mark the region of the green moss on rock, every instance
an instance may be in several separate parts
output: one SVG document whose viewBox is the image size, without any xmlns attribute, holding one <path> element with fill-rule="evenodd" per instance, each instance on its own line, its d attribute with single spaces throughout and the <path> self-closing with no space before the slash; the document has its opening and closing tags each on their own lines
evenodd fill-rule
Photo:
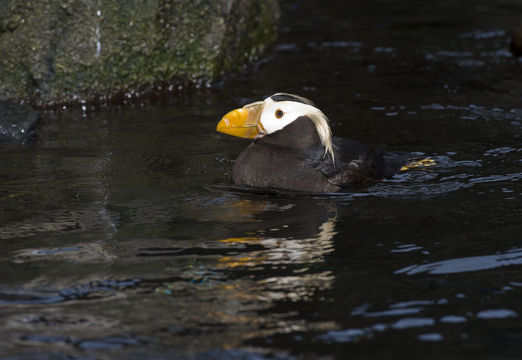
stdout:
<svg viewBox="0 0 522 360">
<path fill-rule="evenodd" d="M 75 101 L 79 99 L 91 100 L 104 95 L 147 88 L 158 82 L 202 83 L 212 81 L 226 73 L 237 71 L 246 63 L 253 60 L 276 36 L 275 28 L 279 13 L 277 0 L 256 1 L 238 0 L 14 0 L 4 0 L 0 6 L 0 98 L 21 99 L 41 105 Z"/>
</svg>

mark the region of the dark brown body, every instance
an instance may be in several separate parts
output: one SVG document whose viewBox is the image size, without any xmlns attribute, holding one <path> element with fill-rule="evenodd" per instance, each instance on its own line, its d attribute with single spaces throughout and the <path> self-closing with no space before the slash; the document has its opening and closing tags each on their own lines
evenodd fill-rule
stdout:
<svg viewBox="0 0 522 360">
<path fill-rule="evenodd" d="M 266 135 L 256 140 L 244 151 L 238 157 L 232 171 L 232 181 L 237 184 L 263 188 L 277 188 L 308 192 L 336 192 L 349 184 L 365 184 L 374 182 L 386 177 L 392 176 L 407 159 L 403 156 L 395 157 L 348 139 L 334 138 L 334 144 L 335 162 L 325 153 L 314 125 L 308 117 L 301 117 L 284 128 L 272 134 Z"/>
</svg>

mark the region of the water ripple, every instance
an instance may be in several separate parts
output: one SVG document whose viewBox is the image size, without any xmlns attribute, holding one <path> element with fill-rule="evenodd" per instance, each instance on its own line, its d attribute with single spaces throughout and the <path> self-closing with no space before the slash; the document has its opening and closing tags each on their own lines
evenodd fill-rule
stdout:
<svg viewBox="0 0 522 360">
<path fill-rule="evenodd" d="M 40 335 L 33 334 L 21 337 L 21 341 L 36 343 L 45 343 L 77 346 L 78 347 L 83 349 L 98 350 L 114 350 L 129 346 L 134 346 L 143 345 L 149 343 L 150 339 L 143 337 L 132 337 L 112 336 L 96 339 L 79 339 L 66 336 Z"/>
<path fill-rule="evenodd" d="M 443 317 L 440 320 L 440 322 L 445 323 L 462 323 L 467 321 L 467 318 L 463 316 L 448 315 Z"/>
<path fill-rule="evenodd" d="M 420 334 L 418 335 L 418 339 L 422 341 L 431 341 L 429 342 L 441 341 L 443 340 L 443 336 L 439 333 L 426 333 L 424 334 Z"/>
<path fill-rule="evenodd" d="M 119 281 L 115 280 L 105 280 L 92 282 L 51 292 L 51 294 L 46 294 L 49 292 L 30 292 L 26 291 L 20 292 L 0 292 L 0 305 L 9 305 L 18 304 L 22 305 L 45 304 L 52 304 L 75 300 L 90 298 L 101 296 L 101 293 L 112 292 L 128 288 L 132 288 L 142 281 L 139 278 Z"/>
<path fill-rule="evenodd" d="M 498 37 L 502 37 L 506 35 L 506 31 L 501 29 L 497 29 L 499 30 L 475 30 L 470 32 L 460 33 L 459 38 L 465 39 L 469 39 L 469 38 L 477 40 L 494 38 Z"/>
<path fill-rule="evenodd" d="M 486 183 L 490 182 L 509 181 L 517 181 L 521 179 L 522 179 L 522 172 L 518 173 L 514 173 L 502 175 L 498 174 L 499 175 L 493 175 L 475 178 L 469 180 L 470 183 Z"/>
<path fill-rule="evenodd" d="M 507 309 L 492 309 L 488 310 L 484 310 L 476 314 L 477 318 L 484 319 L 502 319 L 514 317 L 518 317 L 518 315 L 515 311 Z"/>
<path fill-rule="evenodd" d="M 488 255 L 480 256 L 458 258 L 440 261 L 426 264 L 416 265 L 412 265 L 395 271 L 394 274 L 401 274 L 414 275 L 423 273 L 436 274 L 450 274 L 484 270 L 513 265 L 522 265 L 522 248 L 520 249 L 515 249 L 503 254 Z"/>
</svg>

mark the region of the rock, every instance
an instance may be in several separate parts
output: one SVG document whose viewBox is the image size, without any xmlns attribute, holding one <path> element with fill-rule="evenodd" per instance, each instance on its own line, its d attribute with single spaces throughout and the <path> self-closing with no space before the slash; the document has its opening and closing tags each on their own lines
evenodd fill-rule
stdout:
<svg viewBox="0 0 522 360">
<path fill-rule="evenodd" d="M 521 26 L 514 30 L 510 44 L 510 50 L 513 55 L 517 57 L 522 56 L 522 26 Z"/>
<path fill-rule="evenodd" d="M 252 1 L 236 0 L 35 0 L 1 0 L 0 8 L 0 98 L 19 100 L 23 99 L 33 104 L 46 105 L 104 98 L 113 94 L 147 90 L 158 84 L 194 84 L 203 86 L 225 74 L 239 70 L 244 64 L 254 60 L 269 43 L 275 39 L 279 10 L 277 0 Z"/>
<path fill-rule="evenodd" d="M 0 101 L 0 142 L 13 141 L 23 141 L 31 138 L 34 134 L 34 128 L 38 119 L 38 113 L 28 106 L 21 105 L 10 101 Z"/>
</svg>

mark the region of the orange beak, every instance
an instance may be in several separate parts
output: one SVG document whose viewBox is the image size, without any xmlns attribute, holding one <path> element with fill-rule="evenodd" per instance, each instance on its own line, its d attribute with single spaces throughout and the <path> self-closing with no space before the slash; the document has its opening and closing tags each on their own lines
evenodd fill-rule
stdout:
<svg viewBox="0 0 522 360">
<path fill-rule="evenodd" d="M 218 122 L 216 130 L 219 132 L 230 135 L 245 138 L 253 138 L 257 136 L 262 128 L 259 120 L 265 102 L 256 102 L 251 104 L 246 105 L 242 108 L 236 109 L 229 112 Z"/>
</svg>

